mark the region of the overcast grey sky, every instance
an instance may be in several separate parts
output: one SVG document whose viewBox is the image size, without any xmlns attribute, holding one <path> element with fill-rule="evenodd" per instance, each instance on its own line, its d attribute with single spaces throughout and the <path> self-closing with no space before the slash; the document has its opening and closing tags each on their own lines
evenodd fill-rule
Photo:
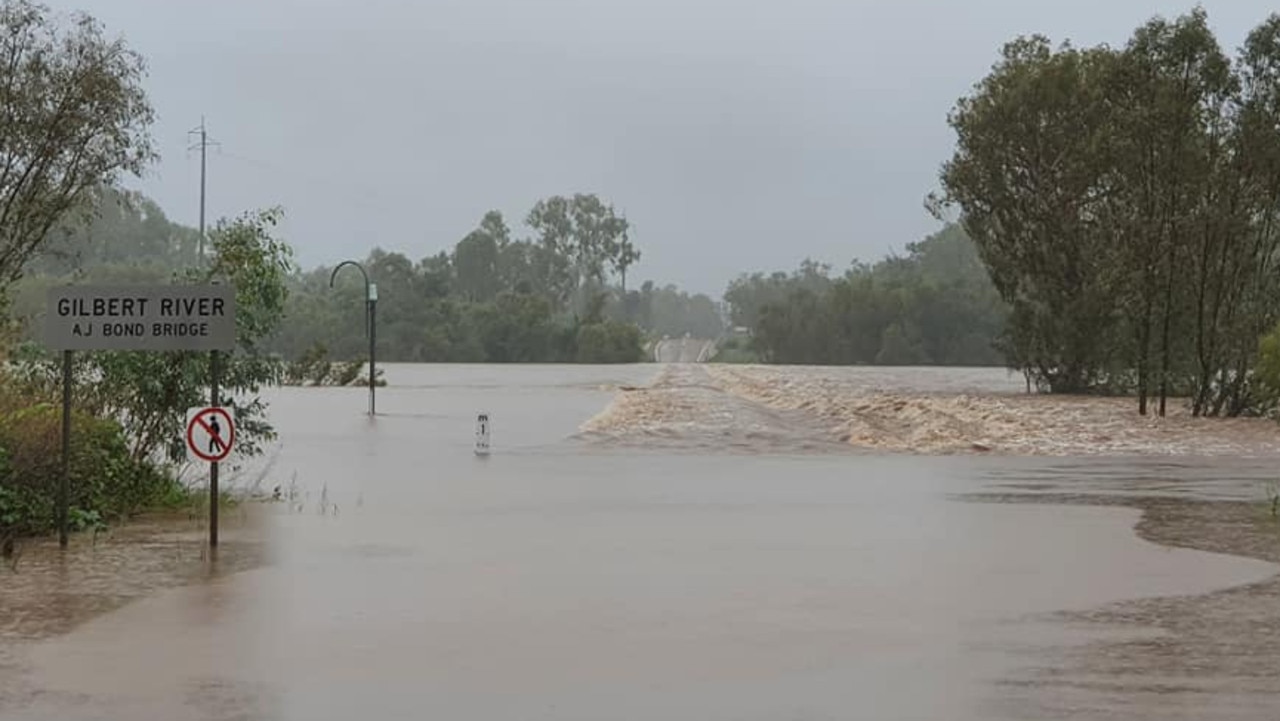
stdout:
<svg viewBox="0 0 1280 721">
<path fill-rule="evenodd" d="M 541 196 L 594 191 L 627 213 L 644 258 L 632 276 L 718 295 L 740 271 L 792 269 L 807 255 L 843 268 L 854 258 L 875 259 L 937 228 L 921 206 L 953 144 L 945 113 L 990 67 L 1002 42 L 1035 31 L 1081 44 L 1122 43 L 1133 28 L 1153 14 L 1175 15 L 1191 9 L 1193 2 L 1106 0 L 424 0 L 46 0 L 59 9 L 84 9 L 127 38 L 150 61 L 149 91 L 160 117 L 154 132 L 164 159 L 140 185 L 178 222 L 196 223 L 199 157 L 187 151 L 187 131 L 205 117 L 222 150 L 209 159 L 209 218 L 280 203 L 289 215 L 285 233 L 306 266 L 365 255 L 374 245 L 405 252 L 414 260 L 452 246 L 492 207 L 502 211 L 520 235 L 524 213 Z M 1222 43 L 1232 51 L 1271 8 L 1268 2 L 1204 2 Z"/>
</svg>

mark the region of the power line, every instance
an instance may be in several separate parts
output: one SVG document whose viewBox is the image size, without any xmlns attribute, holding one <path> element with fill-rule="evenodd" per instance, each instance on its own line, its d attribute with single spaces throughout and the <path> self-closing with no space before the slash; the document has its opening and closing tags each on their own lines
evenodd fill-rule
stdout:
<svg viewBox="0 0 1280 721">
<path fill-rule="evenodd" d="M 279 166 L 261 160 L 230 152 L 220 152 L 219 155 L 277 175 L 291 186 L 319 185 L 342 194 L 344 200 L 380 212 L 403 213 L 407 207 L 384 202 L 385 191 L 364 183 L 356 182 L 351 178 L 345 177 L 341 179 L 311 172 L 307 172 L 304 183 L 299 181 L 297 172 L 290 172 Z"/>
</svg>

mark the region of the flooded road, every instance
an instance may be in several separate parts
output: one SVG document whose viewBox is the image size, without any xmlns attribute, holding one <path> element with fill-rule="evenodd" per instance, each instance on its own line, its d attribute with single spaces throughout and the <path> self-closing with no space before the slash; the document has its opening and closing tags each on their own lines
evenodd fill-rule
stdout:
<svg viewBox="0 0 1280 721">
<path fill-rule="evenodd" d="M 1157 599 L 1183 599 L 1273 582 L 1278 567 L 1258 560 L 1159 545 L 1134 534 L 1141 510 L 1063 503 L 1063 493 L 1250 498 L 1275 464 L 1183 461 L 877 456 L 829 445 L 793 410 L 725 404 L 686 388 L 677 399 L 689 420 L 653 430 L 646 443 L 610 434 L 608 421 L 586 422 L 611 405 L 619 388 L 649 384 L 657 368 L 391 366 L 376 420 L 365 418 L 366 392 L 358 389 L 283 389 L 272 396 L 272 416 L 282 436 L 276 453 L 238 477 L 293 491 L 297 502 L 269 506 L 262 566 L 236 573 L 213 573 L 179 588 L 154 584 L 131 602 L 42 640 L 0 635 L 0 719 L 256 719 L 301 720 L 392 719 L 1016 719 L 1056 714 L 1073 718 L 1170 718 L 1170 706 L 1139 692 L 1087 691 L 1046 681 L 1055 668 L 1095 674 L 1106 667 L 1079 657 L 1098 645 L 1129 649 L 1130 672 L 1144 673 L 1144 657 L 1132 650 L 1168 638 L 1166 630 L 1121 611 Z M 1202 668 L 1206 683 L 1175 703 L 1181 718 L 1266 718 L 1265 682 L 1197 659 L 1157 670 L 1162 679 Z M 472 455 L 474 416 L 484 411 L 492 418 L 492 457 Z M 1020 504 L 964 500 L 972 493 L 1020 494 Z M 1112 607 L 1123 622 L 1084 624 L 1082 618 Z M 240 567 L 234 546 L 214 563 Z"/>
</svg>

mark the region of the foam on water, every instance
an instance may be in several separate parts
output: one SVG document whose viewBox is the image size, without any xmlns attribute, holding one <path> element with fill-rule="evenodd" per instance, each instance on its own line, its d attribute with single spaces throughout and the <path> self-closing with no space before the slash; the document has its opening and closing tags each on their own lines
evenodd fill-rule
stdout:
<svg viewBox="0 0 1280 721">
<path fill-rule="evenodd" d="M 1020 391 L 1021 381 L 998 369 L 837 368 L 671 365 L 649 387 L 622 393 L 606 411 L 583 425 L 581 437 L 592 442 L 625 445 L 658 443 L 701 450 L 719 447 L 778 451 L 852 450 L 933 454 L 978 453 L 1054 456 L 1134 455 L 1265 456 L 1280 454 L 1280 426 L 1267 419 L 1194 419 L 1181 401 L 1174 401 L 1169 417 L 1139 416 L 1131 399 L 1030 395 Z"/>
</svg>

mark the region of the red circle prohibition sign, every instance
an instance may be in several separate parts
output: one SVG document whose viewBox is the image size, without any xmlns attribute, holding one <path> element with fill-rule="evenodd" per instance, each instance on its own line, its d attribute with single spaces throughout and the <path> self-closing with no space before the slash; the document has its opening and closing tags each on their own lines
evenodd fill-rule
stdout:
<svg viewBox="0 0 1280 721">
<path fill-rule="evenodd" d="M 229 414 L 225 409 L 218 407 L 203 409 L 193 417 L 186 430 L 186 439 L 188 447 L 197 457 L 209 462 L 219 462 L 228 456 L 233 446 L 235 439 L 235 429 L 234 424 Z M 210 437 L 216 451 L 208 451 L 199 447 L 194 438 L 194 433 L 197 426 L 203 429 Z M 211 415 L 219 416 L 226 422 L 221 433 L 215 433 L 210 423 L 205 418 Z"/>
</svg>

